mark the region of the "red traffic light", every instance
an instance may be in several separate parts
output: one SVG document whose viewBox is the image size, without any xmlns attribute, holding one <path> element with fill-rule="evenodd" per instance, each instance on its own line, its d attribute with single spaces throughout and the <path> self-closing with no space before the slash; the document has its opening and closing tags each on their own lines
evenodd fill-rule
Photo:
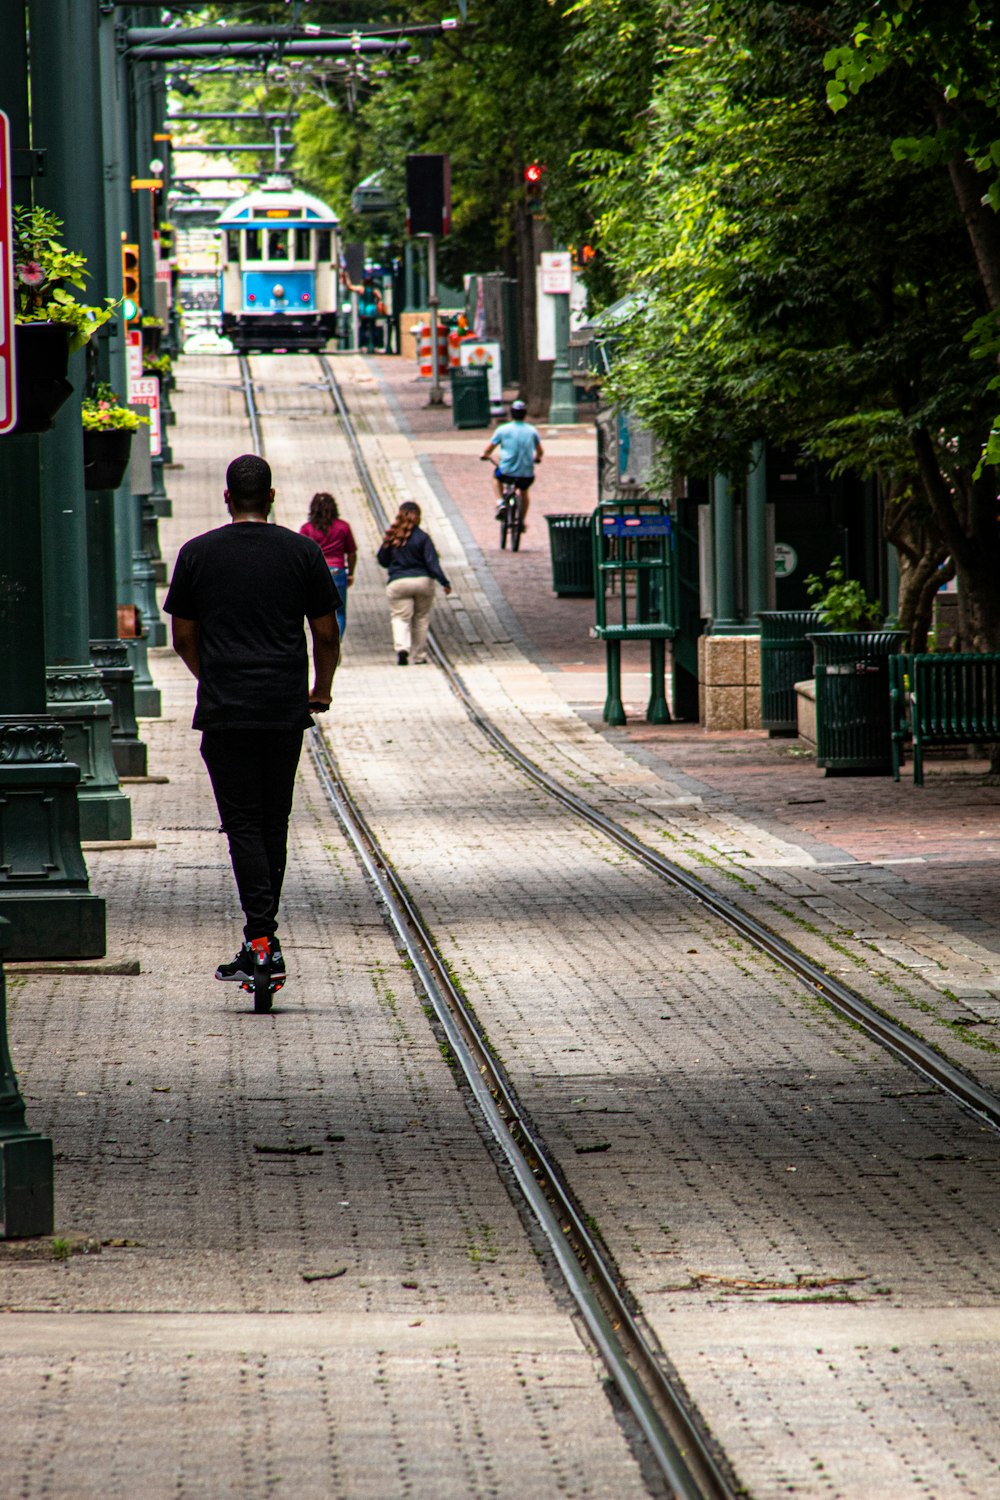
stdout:
<svg viewBox="0 0 1000 1500">
<path fill-rule="evenodd" d="M 541 181 L 544 171 L 544 166 L 536 162 L 530 164 L 525 168 L 524 173 L 525 181 L 530 184 L 537 184 Z"/>
</svg>

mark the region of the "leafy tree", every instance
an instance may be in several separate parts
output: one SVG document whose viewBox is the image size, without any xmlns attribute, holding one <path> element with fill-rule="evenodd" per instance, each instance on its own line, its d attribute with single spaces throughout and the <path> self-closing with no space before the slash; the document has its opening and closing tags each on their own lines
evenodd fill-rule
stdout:
<svg viewBox="0 0 1000 1500">
<path fill-rule="evenodd" d="M 922 106 L 918 88 L 900 79 L 875 80 L 849 111 L 833 115 L 826 107 L 822 58 L 851 37 L 852 7 L 836 4 L 705 2 L 676 11 L 663 7 L 666 41 L 645 143 L 633 158 L 596 162 L 602 241 L 620 276 L 631 276 L 636 310 L 622 326 L 614 388 L 662 438 L 672 464 L 688 471 L 745 470 L 751 442 L 762 434 L 781 443 L 799 441 L 837 468 L 849 467 L 882 479 L 888 527 L 904 550 L 902 614 L 919 642 L 930 587 L 951 552 L 962 578 L 971 641 L 1000 641 L 997 533 L 991 479 L 975 474 L 980 443 L 990 424 L 989 364 L 972 358 L 964 334 L 986 309 L 972 257 L 954 252 L 963 230 L 954 203 L 940 193 L 940 168 L 916 158 L 894 159 L 890 142 L 912 131 Z M 714 29 L 725 12 L 725 35 Z"/>
</svg>

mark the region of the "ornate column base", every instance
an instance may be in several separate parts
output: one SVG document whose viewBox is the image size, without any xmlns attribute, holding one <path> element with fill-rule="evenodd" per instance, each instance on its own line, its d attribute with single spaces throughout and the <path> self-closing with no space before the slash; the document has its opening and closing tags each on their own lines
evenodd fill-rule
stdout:
<svg viewBox="0 0 1000 1500">
<path fill-rule="evenodd" d="M 112 755 L 111 741 L 112 729 L 111 705 L 104 693 L 99 673 L 89 664 L 65 668 L 48 668 L 46 673 L 47 705 L 50 713 L 63 727 L 65 757 L 79 766 L 82 775 L 78 791 L 80 833 L 82 838 L 92 840 L 128 840 L 131 836 L 131 806 L 129 798 L 121 791 Z"/>
<path fill-rule="evenodd" d="M 167 642 L 166 627 L 159 613 L 155 587 L 154 572 L 148 555 L 143 551 L 133 555 L 133 588 L 134 600 L 140 610 L 148 643 L 152 647 L 164 646 Z M 140 511 L 140 529 L 142 524 Z"/>
<path fill-rule="evenodd" d="M 105 901 L 90 893 L 87 871 L 80 846 L 80 823 L 77 793 L 81 768 L 65 759 L 62 725 L 50 717 L 29 720 L 0 717 L 0 915 L 10 923 L 7 957 L 17 960 L 63 959 L 103 957 L 105 950 Z"/>
<path fill-rule="evenodd" d="M 150 673 L 148 661 L 148 644 L 145 634 L 137 638 L 133 637 L 123 638 L 133 668 L 134 678 L 133 692 L 135 713 L 139 718 L 152 717 L 162 717 L 161 692 L 154 686 Z"/>
<path fill-rule="evenodd" d="M 91 662 L 99 673 L 103 690 L 111 705 L 111 750 L 114 766 L 118 776 L 141 777 L 147 775 L 147 748 L 140 738 L 135 714 L 134 691 L 134 675 L 125 641 L 116 638 L 109 640 L 92 640 L 90 644 Z"/>
<path fill-rule="evenodd" d="M 144 497 L 142 505 L 142 546 L 148 556 L 154 583 L 160 585 L 167 583 L 167 572 L 166 563 L 162 556 L 158 530 L 158 516 L 152 497 Z"/>
</svg>

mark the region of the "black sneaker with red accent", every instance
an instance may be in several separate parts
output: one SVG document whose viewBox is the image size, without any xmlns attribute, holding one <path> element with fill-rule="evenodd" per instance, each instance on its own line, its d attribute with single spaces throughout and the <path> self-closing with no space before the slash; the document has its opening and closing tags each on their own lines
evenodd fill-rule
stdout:
<svg viewBox="0 0 1000 1500">
<path fill-rule="evenodd" d="M 244 942 L 232 961 L 220 963 L 215 972 L 215 979 L 223 981 L 243 982 L 252 979 L 254 962 L 254 956 L 249 944 Z"/>
</svg>

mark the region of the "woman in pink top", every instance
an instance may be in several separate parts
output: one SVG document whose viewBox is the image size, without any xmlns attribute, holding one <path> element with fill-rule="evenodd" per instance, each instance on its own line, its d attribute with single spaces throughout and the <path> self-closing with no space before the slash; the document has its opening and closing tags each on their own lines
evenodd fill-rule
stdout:
<svg viewBox="0 0 1000 1500">
<path fill-rule="evenodd" d="M 314 494 L 310 506 L 309 519 L 300 529 L 300 533 L 317 542 L 320 546 L 341 600 L 341 606 L 336 612 L 341 635 L 345 634 L 347 590 L 353 580 L 357 557 L 357 546 L 349 524 L 340 518 L 337 504 L 333 496 L 325 491 Z"/>
</svg>

